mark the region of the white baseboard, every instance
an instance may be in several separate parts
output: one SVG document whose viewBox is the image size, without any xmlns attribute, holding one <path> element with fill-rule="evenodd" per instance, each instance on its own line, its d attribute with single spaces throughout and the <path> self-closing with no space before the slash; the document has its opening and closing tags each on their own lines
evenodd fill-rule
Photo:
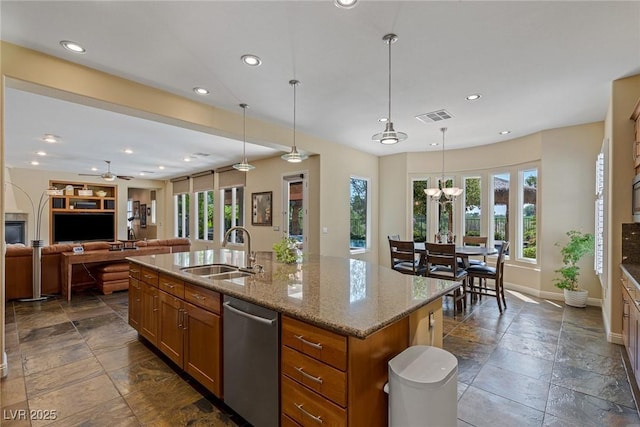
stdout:
<svg viewBox="0 0 640 427">
<path fill-rule="evenodd" d="M 506 282 L 504 283 L 505 289 L 520 292 L 520 293 L 537 297 L 551 300 L 556 301 L 564 301 L 564 297 L 563 293 L 559 292 L 555 292 L 541 291 L 538 289 L 534 289 L 524 286 Z M 587 305 L 601 307 L 602 305 L 602 300 L 598 298 L 588 298 Z"/>
</svg>

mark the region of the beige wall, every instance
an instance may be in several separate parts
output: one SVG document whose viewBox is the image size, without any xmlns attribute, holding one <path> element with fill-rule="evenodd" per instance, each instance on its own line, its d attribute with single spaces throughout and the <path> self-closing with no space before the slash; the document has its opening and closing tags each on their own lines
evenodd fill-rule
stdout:
<svg viewBox="0 0 640 427">
<path fill-rule="evenodd" d="M 606 209 L 609 214 L 607 222 L 609 232 L 605 242 L 607 257 L 605 276 L 607 280 L 607 297 L 605 301 L 605 325 L 609 326 L 609 334 L 612 340 L 619 341 L 621 337 L 622 319 L 621 315 L 622 311 L 621 294 L 619 287 L 621 274 L 618 266 L 621 262 L 621 224 L 632 222 L 631 207 L 631 183 L 634 176 L 634 171 L 632 155 L 632 145 L 634 140 L 633 129 L 633 123 L 630 119 L 634 107 L 640 96 L 640 74 L 632 77 L 614 81 L 612 85 L 612 93 L 609 114 L 610 125 L 607 129 L 609 136 L 609 182 L 606 188 Z"/>
<path fill-rule="evenodd" d="M 553 285 L 554 271 L 561 266 L 559 250 L 555 243 L 564 241 L 566 230 L 575 229 L 592 232 L 594 228 L 594 207 L 595 159 L 600 150 L 604 130 L 602 122 L 549 130 L 520 138 L 484 146 L 446 152 L 446 176 L 455 176 L 457 185 L 462 186 L 462 176 L 480 176 L 484 189 L 492 172 L 513 172 L 530 165 L 539 167 L 538 194 L 538 218 L 539 224 L 538 247 L 539 260 L 537 264 L 519 261 L 512 257 L 507 261 L 505 279 L 510 287 L 541 296 L 562 299 L 562 294 Z M 412 178 L 438 178 L 442 172 L 442 152 L 435 150 L 430 152 L 414 153 L 382 157 L 380 161 L 380 175 L 383 180 L 380 195 L 380 206 L 393 206 L 392 210 L 382 209 L 381 215 L 379 263 L 389 265 L 386 238 L 388 234 L 399 233 L 403 236 L 409 236 L 411 229 L 411 215 L 410 204 L 412 193 L 410 182 Z M 592 259 L 586 259 L 583 264 L 582 285 L 589 290 L 593 303 L 601 297 L 600 286 L 592 267 Z M 454 234 L 461 235 L 461 224 L 463 220 L 462 203 L 461 199 L 456 202 L 454 210 Z M 510 195 L 510 204 L 515 207 L 518 195 L 513 190 Z M 511 221 L 510 235 L 515 236 L 516 221 Z M 482 206 L 489 206 L 489 200 L 485 193 Z M 431 227 L 427 235 L 435 233 Z M 432 203 L 427 209 L 436 209 Z M 488 224 L 482 228 L 488 230 Z"/>
</svg>

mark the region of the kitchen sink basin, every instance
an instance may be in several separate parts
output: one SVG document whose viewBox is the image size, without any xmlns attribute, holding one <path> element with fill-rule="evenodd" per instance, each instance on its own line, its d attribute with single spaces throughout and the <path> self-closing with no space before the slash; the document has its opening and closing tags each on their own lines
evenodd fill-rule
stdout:
<svg viewBox="0 0 640 427">
<path fill-rule="evenodd" d="M 200 276 L 208 276 L 220 274 L 225 273 L 238 272 L 239 268 L 231 265 L 221 264 L 212 264 L 208 265 L 181 268 L 181 270 L 188 273 Z"/>
<path fill-rule="evenodd" d="M 218 280 L 226 280 L 245 277 L 254 274 L 248 271 L 242 270 L 235 266 L 224 264 L 211 264 L 201 266 L 187 267 L 180 269 L 184 272 L 211 279 Z"/>
</svg>

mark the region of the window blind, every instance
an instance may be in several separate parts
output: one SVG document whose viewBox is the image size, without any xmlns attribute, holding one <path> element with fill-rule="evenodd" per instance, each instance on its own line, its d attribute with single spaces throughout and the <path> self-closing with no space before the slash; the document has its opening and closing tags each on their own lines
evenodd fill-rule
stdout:
<svg viewBox="0 0 640 427">
<path fill-rule="evenodd" d="M 246 172 L 242 172 L 232 168 L 233 167 L 225 167 L 217 170 L 219 183 L 219 188 L 244 187 L 246 184 Z"/>
<path fill-rule="evenodd" d="M 185 177 L 182 177 L 171 179 L 171 181 L 173 185 L 173 194 L 175 195 L 180 194 L 189 193 L 189 179 L 191 179 L 187 176 L 183 176 Z"/>
<path fill-rule="evenodd" d="M 212 190 L 214 189 L 214 171 L 212 170 L 205 171 L 190 175 L 193 182 L 192 189 L 193 192 L 200 192 Z"/>
</svg>

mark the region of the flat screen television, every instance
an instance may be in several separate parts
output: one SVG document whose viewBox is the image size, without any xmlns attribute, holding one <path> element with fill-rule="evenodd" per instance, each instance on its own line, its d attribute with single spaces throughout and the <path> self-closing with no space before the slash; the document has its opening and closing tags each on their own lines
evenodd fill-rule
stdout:
<svg viewBox="0 0 640 427">
<path fill-rule="evenodd" d="M 108 241 L 115 241 L 114 228 L 114 213 L 63 213 L 57 212 L 53 214 L 53 221 L 52 225 L 53 233 L 53 242 L 57 243 L 62 242 Z"/>
</svg>

